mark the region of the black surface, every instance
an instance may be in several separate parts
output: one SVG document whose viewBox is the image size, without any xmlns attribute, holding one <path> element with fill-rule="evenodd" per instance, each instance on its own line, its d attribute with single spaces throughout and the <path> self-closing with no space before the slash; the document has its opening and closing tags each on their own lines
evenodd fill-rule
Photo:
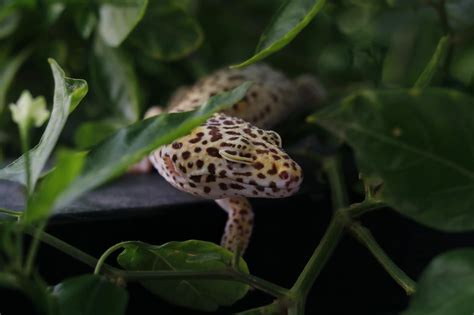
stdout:
<svg viewBox="0 0 474 315">
<path fill-rule="evenodd" d="M 94 191 L 88 193 L 76 200 L 70 205 L 57 211 L 52 218 L 52 223 L 57 222 L 63 222 L 83 220 L 110 219 L 111 215 L 115 217 L 134 215 L 138 214 L 139 212 L 156 211 L 174 206 L 179 206 L 211 201 L 195 197 L 175 189 L 160 176 L 154 173 L 137 175 L 133 174 L 128 174 Z M 24 206 L 24 190 L 22 186 L 16 183 L 8 181 L 0 180 L 0 207 L 16 210 L 22 210 Z"/>
</svg>

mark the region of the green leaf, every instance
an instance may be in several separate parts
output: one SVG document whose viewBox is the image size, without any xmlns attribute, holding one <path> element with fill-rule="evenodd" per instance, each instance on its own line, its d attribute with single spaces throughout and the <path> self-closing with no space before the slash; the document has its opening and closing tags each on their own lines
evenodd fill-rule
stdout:
<svg viewBox="0 0 474 315">
<path fill-rule="evenodd" d="M 24 231 L 20 231 L 19 226 L 16 221 L 5 221 L 9 219 L 9 216 L 5 219 L 1 217 L 0 218 L 0 270 L 4 271 L 14 269 L 12 268 L 21 269 L 21 263 L 19 259 L 20 255 L 21 255 L 19 247 L 15 245 L 18 244 L 20 235 Z M 16 267 L 12 265 L 16 263 Z"/>
<path fill-rule="evenodd" d="M 188 270 L 199 271 L 214 271 L 228 268 L 231 264 L 233 256 L 231 252 L 213 243 L 193 240 L 182 242 L 170 242 L 160 246 L 153 246 L 145 243 L 129 245 L 125 245 L 125 249 L 118 257 L 119 264 L 128 270 L 148 270 L 157 271 L 161 270 L 178 271 Z M 228 306 L 245 296 L 248 290 L 248 286 L 238 282 L 225 280 L 186 280 L 148 280 L 140 282 L 150 291 L 173 304 L 204 311 L 214 311 L 220 306 Z M 239 267 L 241 271 L 248 273 L 248 267 L 244 260 L 240 258 Z"/>
<path fill-rule="evenodd" d="M 134 122 L 139 119 L 140 111 L 140 92 L 138 80 L 132 60 L 119 48 L 113 48 L 106 45 L 98 38 L 95 43 L 94 48 L 94 56 L 91 68 L 92 82 L 95 94 L 101 97 L 101 102 L 105 104 L 109 104 L 113 112 L 118 113 L 119 117 L 128 123 Z"/>
<path fill-rule="evenodd" d="M 57 199 L 60 195 L 80 173 L 84 162 L 85 156 L 85 152 L 75 152 L 63 151 L 58 154 L 57 164 L 54 170 L 47 175 L 41 183 L 38 189 L 34 193 L 28 202 L 26 211 L 22 221 L 27 224 L 31 224 L 40 220 L 46 219 L 53 210 Z"/>
<path fill-rule="evenodd" d="M 12 9 L 7 8 L 6 10 L 2 10 L 0 7 L 0 39 L 3 39 L 11 35 L 16 29 L 19 24 L 21 17 L 19 11 Z"/>
<path fill-rule="evenodd" d="M 68 116 L 75 108 L 86 94 L 88 89 L 86 81 L 78 79 L 66 78 L 64 72 L 53 59 L 48 59 L 53 73 L 55 85 L 53 109 L 47 126 L 42 136 L 38 145 L 30 151 L 32 191 L 36 183 L 46 162 L 55 146 L 59 136 L 66 122 Z M 25 185 L 26 179 L 25 172 L 25 158 L 22 156 L 4 168 L 0 170 L 0 179 L 15 181 Z"/>
<path fill-rule="evenodd" d="M 256 52 L 251 58 L 237 65 L 232 66 L 232 68 L 240 68 L 251 64 L 263 59 L 269 55 L 274 53 L 281 49 L 291 42 L 309 23 L 323 7 L 326 1 L 324 0 L 287 0 L 277 13 L 273 18 L 270 24 L 261 36 Z"/>
<path fill-rule="evenodd" d="M 445 231 L 465 231 L 474 229 L 474 165 L 472 158 L 474 151 L 474 100 L 468 96 L 453 90 L 443 89 L 432 89 L 420 90 L 365 91 L 357 93 L 347 98 L 338 105 L 313 115 L 310 119 L 341 135 L 354 149 L 360 172 L 365 176 L 380 178 L 384 181 L 382 198 L 398 211 L 420 223 Z"/>
<path fill-rule="evenodd" d="M 80 34 L 83 39 L 88 39 L 92 33 L 97 24 L 97 17 L 93 9 L 88 7 L 84 7 L 74 11 L 74 19 L 75 25 Z"/>
<path fill-rule="evenodd" d="M 102 121 L 86 122 L 80 125 L 77 130 L 74 136 L 74 141 L 78 149 L 82 150 L 84 149 L 88 149 L 102 141 L 114 133 L 118 129 L 121 127 L 121 124 L 113 121 L 107 120 Z"/>
<path fill-rule="evenodd" d="M 433 259 L 428 266 L 423 272 L 418 282 L 417 289 L 411 300 L 407 310 L 401 314 L 406 315 L 472 315 L 474 308 L 474 248 L 466 248 L 451 251 L 440 255 Z"/>
<path fill-rule="evenodd" d="M 443 36 L 440 40 L 436 48 L 435 52 L 427 65 L 415 83 L 414 88 L 423 88 L 427 87 L 438 70 L 442 65 L 444 61 L 449 45 L 449 36 Z"/>
<path fill-rule="evenodd" d="M 128 298 L 128 292 L 123 288 L 118 287 L 102 276 L 94 275 L 83 275 L 67 279 L 53 287 L 53 295 L 57 298 L 59 306 L 60 315 L 114 315 L 125 314 Z"/>
<path fill-rule="evenodd" d="M 450 74 L 456 79 L 464 83 L 468 88 L 471 83 L 474 76 L 474 45 L 472 44 L 462 47 L 456 47 L 453 54 L 452 60 L 450 66 Z"/>
<path fill-rule="evenodd" d="M 99 186 L 112 178 L 121 174 L 131 165 L 139 161 L 150 152 L 157 148 L 185 135 L 208 119 L 214 113 L 231 106 L 241 100 L 252 83 L 247 82 L 230 91 L 210 98 L 205 105 L 195 111 L 180 113 L 164 114 L 141 121 L 125 128 L 121 129 L 92 150 L 86 158 L 85 165 L 82 173 L 62 195 L 60 205 L 65 205 L 82 194 Z"/>
<path fill-rule="evenodd" d="M 123 2 L 119 1 L 112 3 L 105 3 L 100 6 L 99 11 L 99 16 L 98 31 L 101 36 L 108 45 L 114 47 L 119 47 L 141 20 L 146 11 L 148 3 L 148 0 L 133 0 Z"/>
<path fill-rule="evenodd" d="M 5 107 L 6 103 L 6 98 L 8 90 L 17 72 L 21 66 L 29 56 L 31 52 L 30 48 L 22 51 L 10 59 L 0 60 L 0 115 Z"/>
<path fill-rule="evenodd" d="M 466 30 L 473 26 L 474 26 L 474 22 L 472 17 L 474 16 L 474 2 L 471 0 L 447 0 L 445 3 L 446 16 L 449 24 L 453 29 L 457 31 L 461 31 Z"/>
<path fill-rule="evenodd" d="M 1 271 L 0 274 L 0 288 L 20 291 L 31 300 L 36 310 L 35 314 L 39 314 L 56 315 L 58 310 L 56 301 L 52 296 L 48 288 L 42 279 L 36 275 L 30 277 L 17 273 L 10 273 Z"/>
<path fill-rule="evenodd" d="M 145 16 L 140 24 L 131 36 L 130 41 L 147 55 L 153 58 L 168 61 L 176 60 L 185 57 L 197 49 L 202 43 L 204 36 L 201 28 L 195 19 L 187 13 L 185 9 L 173 0 L 164 0 L 151 3 Z"/>
</svg>

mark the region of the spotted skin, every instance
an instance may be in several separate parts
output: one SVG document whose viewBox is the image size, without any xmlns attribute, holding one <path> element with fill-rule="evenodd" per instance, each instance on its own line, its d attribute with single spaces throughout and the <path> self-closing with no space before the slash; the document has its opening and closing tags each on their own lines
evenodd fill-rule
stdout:
<svg viewBox="0 0 474 315">
<path fill-rule="evenodd" d="M 245 251 L 249 241 L 253 227 L 253 221 L 254 215 L 250 204 L 247 198 L 237 197 L 232 197 L 228 198 L 215 200 L 217 204 L 228 213 L 228 221 L 227 221 L 224 234 L 222 238 L 221 245 L 234 252 L 241 251 Z"/>
<path fill-rule="evenodd" d="M 178 189 L 197 196 L 213 199 L 227 212 L 229 217 L 221 244 L 232 251 L 239 249 L 243 251 L 247 246 L 253 226 L 253 211 L 246 197 L 280 198 L 292 195 L 299 189 L 303 176 L 300 166 L 288 156 L 282 148 L 281 138 L 276 132 L 263 129 L 273 126 L 292 110 L 297 108 L 304 99 L 299 94 L 298 85 L 288 79 L 280 73 L 265 65 L 254 65 L 241 70 L 221 70 L 202 79 L 194 86 L 180 89 L 172 98 L 168 107 L 168 112 L 180 112 L 193 110 L 206 102 L 208 98 L 236 87 L 245 81 L 254 82 L 243 99 L 228 110 L 215 114 L 202 125 L 196 128 L 188 135 L 160 148 L 152 153 L 149 158 L 153 165 L 168 182 Z"/>
</svg>

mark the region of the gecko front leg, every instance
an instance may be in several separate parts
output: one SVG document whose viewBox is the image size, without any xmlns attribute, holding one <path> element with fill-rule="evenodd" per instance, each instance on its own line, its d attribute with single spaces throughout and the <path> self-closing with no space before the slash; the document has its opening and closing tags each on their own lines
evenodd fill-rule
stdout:
<svg viewBox="0 0 474 315">
<path fill-rule="evenodd" d="M 248 245 L 252 231 L 254 216 L 251 206 L 247 198 L 241 197 L 231 197 L 229 198 L 215 200 L 218 205 L 228 213 L 228 219 L 225 227 L 225 231 L 221 241 L 221 245 L 226 248 L 235 253 L 238 252 L 243 253 Z"/>
</svg>

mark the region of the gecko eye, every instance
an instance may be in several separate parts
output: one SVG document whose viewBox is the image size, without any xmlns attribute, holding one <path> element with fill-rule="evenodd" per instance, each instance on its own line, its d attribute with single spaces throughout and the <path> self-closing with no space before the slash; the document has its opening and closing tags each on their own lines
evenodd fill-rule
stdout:
<svg viewBox="0 0 474 315">
<path fill-rule="evenodd" d="M 270 130 L 266 130 L 265 133 L 266 135 L 262 139 L 269 143 L 277 146 L 281 148 L 282 146 L 282 140 L 279 134 L 275 132 Z"/>
<path fill-rule="evenodd" d="M 233 162 L 247 164 L 252 164 L 253 160 L 250 153 L 247 153 L 243 151 L 231 149 L 224 149 L 219 151 L 219 153 L 222 157 L 228 161 Z"/>
</svg>

